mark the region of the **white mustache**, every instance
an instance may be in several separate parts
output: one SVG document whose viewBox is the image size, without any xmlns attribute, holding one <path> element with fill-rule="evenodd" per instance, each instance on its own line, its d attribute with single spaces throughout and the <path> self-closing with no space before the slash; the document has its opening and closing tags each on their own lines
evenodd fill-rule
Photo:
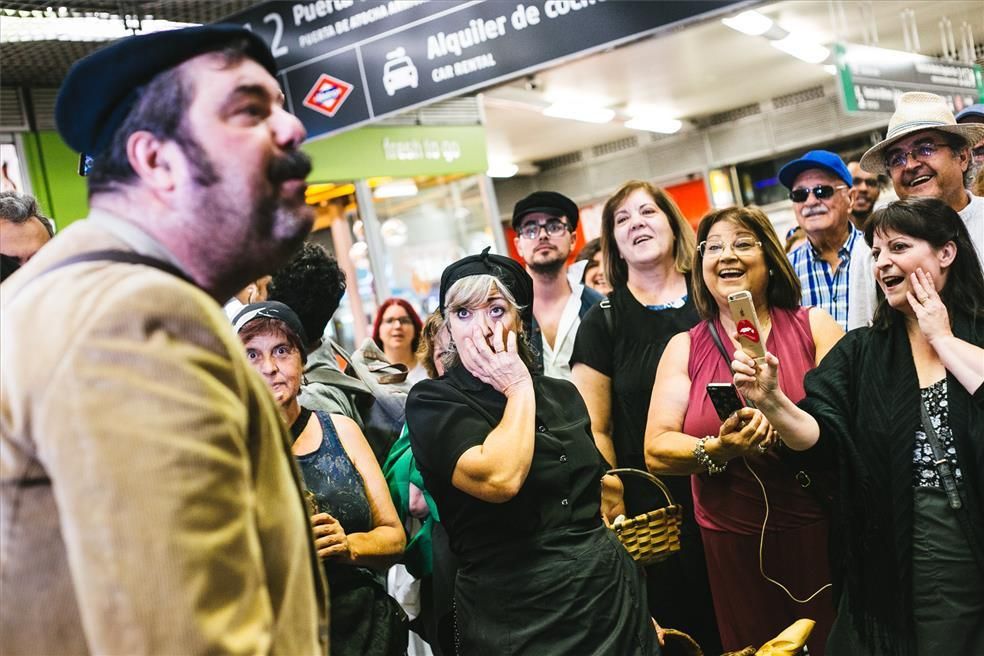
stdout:
<svg viewBox="0 0 984 656">
<path fill-rule="evenodd" d="M 810 217 L 816 215 L 824 214 L 828 213 L 828 208 L 823 205 L 815 205 L 817 206 L 803 207 L 801 210 L 801 215 L 805 218 Z"/>
</svg>

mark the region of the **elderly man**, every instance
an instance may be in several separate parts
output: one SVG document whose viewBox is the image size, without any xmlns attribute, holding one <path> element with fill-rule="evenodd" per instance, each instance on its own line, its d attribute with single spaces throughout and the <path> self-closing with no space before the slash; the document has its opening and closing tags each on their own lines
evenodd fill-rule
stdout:
<svg viewBox="0 0 984 656">
<path fill-rule="evenodd" d="M 967 189 L 970 181 L 964 180 L 971 161 L 971 147 L 984 139 L 984 124 L 958 124 L 943 98 L 932 93 L 910 92 L 901 95 L 897 101 L 896 110 L 890 120 L 885 139 L 867 151 L 860 161 L 862 168 L 874 174 L 887 172 L 900 199 L 912 197 L 931 197 L 940 199 L 960 214 L 966 224 L 979 256 L 984 262 L 984 198 L 971 194 Z"/>
<path fill-rule="evenodd" d="M 853 181 L 854 198 L 851 210 L 851 221 L 856 228 L 863 230 L 865 222 L 872 212 L 880 195 L 881 187 L 880 177 L 870 173 L 861 168 L 858 161 L 850 161 L 847 166 Z"/>
<path fill-rule="evenodd" d="M 846 330 L 865 325 L 871 320 L 875 306 L 875 287 L 870 262 L 870 251 L 861 232 L 851 223 L 851 209 L 854 196 L 852 176 L 841 158 L 830 151 L 814 150 L 785 165 L 779 172 L 780 182 L 789 189 L 797 222 L 806 234 L 807 241 L 789 253 L 789 258 L 801 282 L 803 304 L 824 308 Z"/>
<path fill-rule="evenodd" d="M 569 279 L 567 261 L 576 240 L 575 232 L 579 216 L 577 205 L 570 199 L 560 193 L 549 191 L 537 191 L 519 201 L 514 207 L 512 225 L 517 235 L 513 242 L 534 282 L 533 313 L 533 340 L 536 351 L 542 355 L 543 373 L 548 376 L 571 380 L 570 360 L 580 320 L 590 307 L 602 299 L 602 295 L 580 282 L 583 265 L 579 266 L 573 280 Z"/>
<path fill-rule="evenodd" d="M 35 199 L 31 196 L 13 191 L 0 192 L 0 253 L 16 260 L 19 265 L 23 265 L 43 246 L 53 237 L 54 232 L 52 220 L 42 214 Z"/>
<path fill-rule="evenodd" d="M 0 531 L 3 553 L 0 563 L 0 652 L 11 654 L 101 653 L 110 654 L 315 654 L 327 650 L 325 589 L 286 432 L 267 388 L 250 366 L 218 303 L 285 260 L 309 232 L 313 217 L 303 199 L 310 163 L 297 149 L 305 135 L 299 121 L 284 110 L 270 50 L 256 35 L 235 26 L 213 25 L 125 38 L 77 62 L 61 87 L 55 111 L 58 130 L 71 148 L 95 156 L 88 185 L 91 214 L 71 226 L 4 284 L 0 381 Z"/>
</svg>

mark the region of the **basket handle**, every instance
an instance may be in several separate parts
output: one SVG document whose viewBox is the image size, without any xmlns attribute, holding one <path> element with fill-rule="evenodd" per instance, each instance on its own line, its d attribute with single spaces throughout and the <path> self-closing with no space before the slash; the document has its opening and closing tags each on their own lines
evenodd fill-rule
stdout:
<svg viewBox="0 0 984 656">
<path fill-rule="evenodd" d="M 633 468 L 615 468 L 606 471 L 606 475 L 620 475 L 624 474 L 636 476 L 647 480 L 657 486 L 664 494 L 669 505 L 675 505 L 670 492 L 663 482 L 657 477 L 646 471 Z"/>
</svg>

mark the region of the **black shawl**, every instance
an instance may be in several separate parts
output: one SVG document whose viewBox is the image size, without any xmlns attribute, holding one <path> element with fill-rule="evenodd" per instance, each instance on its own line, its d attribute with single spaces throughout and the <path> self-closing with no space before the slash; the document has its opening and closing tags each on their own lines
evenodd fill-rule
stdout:
<svg viewBox="0 0 984 656">
<path fill-rule="evenodd" d="M 791 458 L 817 466 L 825 463 L 837 468 L 838 484 L 830 536 L 831 565 L 837 596 L 847 590 L 852 623 L 867 644 L 877 645 L 889 653 L 909 654 L 913 643 L 912 606 L 913 451 L 916 431 L 921 425 L 919 384 L 902 315 L 886 330 L 860 328 L 847 334 L 805 379 L 806 398 L 799 405 L 817 419 L 822 433 L 816 446 Z M 948 371 L 947 378 L 949 420 L 957 448 L 957 459 L 963 475 L 965 508 L 972 529 L 971 548 L 984 571 L 984 499 L 981 480 L 984 473 L 984 385 L 972 395 Z M 954 335 L 978 346 L 984 345 L 984 321 L 958 316 L 953 319 Z"/>
</svg>

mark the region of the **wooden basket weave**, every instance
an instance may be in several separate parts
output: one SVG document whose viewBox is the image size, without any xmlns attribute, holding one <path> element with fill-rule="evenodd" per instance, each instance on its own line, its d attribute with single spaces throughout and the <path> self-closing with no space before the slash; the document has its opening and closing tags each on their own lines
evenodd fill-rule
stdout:
<svg viewBox="0 0 984 656">
<path fill-rule="evenodd" d="M 618 468 L 607 471 L 611 475 L 630 475 L 644 478 L 659 488 L 666 497 L 667 506 L 644 513 L 631 518 L 620 517 L 610 526 L 635 561 L 644 566 L 660 562 L 681 549 L 680 530 L 682 519 L 682 510 L 680 505 L 674 503 L 670 492 L 660 479 L 647 472 L 631 468 Z"/>
</svg>

